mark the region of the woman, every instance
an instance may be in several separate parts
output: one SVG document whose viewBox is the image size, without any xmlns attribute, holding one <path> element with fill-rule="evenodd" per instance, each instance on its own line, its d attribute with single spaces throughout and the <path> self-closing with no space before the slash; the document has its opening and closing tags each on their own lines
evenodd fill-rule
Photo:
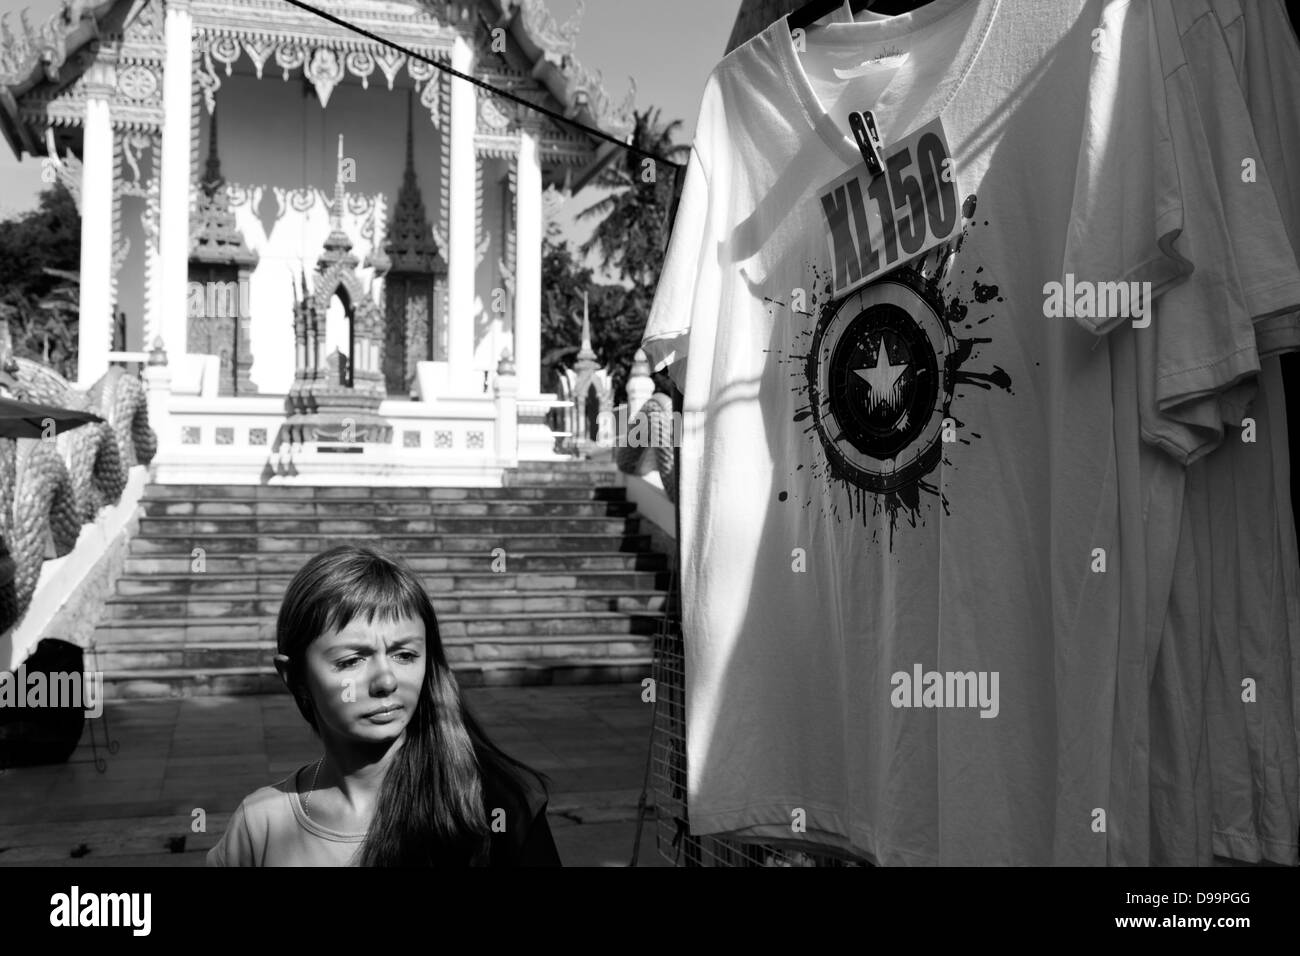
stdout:
<svg viewBox="0 0 1300 956">
<path fill-rule="evenodd" d="M 284 780 L 245 797 L 206 862 L 213 866 L 346 865 L 375 866 L 474 866 L 561 865 L 545 814 L 547 797 L 541 776 L 494 747 L 465 707 L 442 646 L 434 610 L 421 582 L 407 566 L 368 547 L 342 546 L 313 557 L 291 580 L 278 615 L 276 668 L 323 747 L 323 755 Z"/>
</svg>

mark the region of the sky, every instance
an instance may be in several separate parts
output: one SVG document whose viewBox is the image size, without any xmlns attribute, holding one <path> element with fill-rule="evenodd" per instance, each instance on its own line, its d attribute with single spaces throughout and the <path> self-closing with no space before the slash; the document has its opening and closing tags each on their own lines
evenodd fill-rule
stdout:
<svg viewBox="0 0 1300 956">
<path fill-rule="evenodd" d="M 616 104 L 625 98 L 631 76 L 637 85 L 635 108 L 659 107 L 662 121 L 683 120 L 676 139 L 685 144 L 692 139 L 704 83 L 723 53 L 740 0 L 586 0 L 575 55 L 586 69 L 602 74 L 606 90 Z M 28 157 L 18 163 L 6 143 L 0 138 L 0 220 L 35 207 L 41 184 L 39 160 Z M 557 213 L 563 236 L 575 242 L 585 239 L 595 224 L 574 222 L 574 214 L 598 199 L 599 193 L 588 188 L 574 197 Z M 9 13 L 16 24 L 18 10 L 28 6 L 34 27 L 60 8 L 60 0 L 0 0 L 0 14 Z M 547 6 L 561 25 L 576 11 L 578 0 L 547 0 Z"/>
</svg>

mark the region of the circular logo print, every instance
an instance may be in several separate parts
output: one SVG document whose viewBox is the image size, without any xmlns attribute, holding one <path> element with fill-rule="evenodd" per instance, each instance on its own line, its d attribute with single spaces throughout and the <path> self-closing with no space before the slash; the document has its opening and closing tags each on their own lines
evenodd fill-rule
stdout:
<svg viewBox="0 0 1300 956">
<path fill-rule="evenodd" d="M 929 291 L 921 279 L 904 270 L 855 291 L 827 309 L 816 330 L 808 360 L 811 404 L 814 421 L 825 451 L 836 472 L 854 484 L 883 495 L 913 483 L 932 470 L 941 456 L 941 431 L 944 411 L 952 399 L 945 371 L 955 346 L 936 294 Z"/>
</svg>

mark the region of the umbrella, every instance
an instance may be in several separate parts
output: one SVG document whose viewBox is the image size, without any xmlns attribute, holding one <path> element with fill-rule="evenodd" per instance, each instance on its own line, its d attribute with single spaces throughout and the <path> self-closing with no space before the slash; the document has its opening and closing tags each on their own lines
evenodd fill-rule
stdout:
<svg viewBox="0 0 1300 956">
<path fill-rule="evenodd" d="M 89 412 L 72 410 L 43 404 L 25 402 L 0 397 L 0 438 L 47 438 L 47 422 L 53 421 L 56 434 L 68 431 L 88 423 L 105 421 L 101 417 Z"/>
</svg>

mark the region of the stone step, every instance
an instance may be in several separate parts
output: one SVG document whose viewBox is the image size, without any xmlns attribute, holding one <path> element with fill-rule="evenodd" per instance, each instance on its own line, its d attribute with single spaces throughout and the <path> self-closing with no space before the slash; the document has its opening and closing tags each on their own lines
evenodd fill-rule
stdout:
<svg viewBox="0 0 1300 956">
<path fill-rule="evenodd" d="M 550 551 L 629 552 L 646 551 L 650 546 L 650 536 L 646 534 L 601 535 L 565 532 L 540 534 L 514 533 L 488 534 L 403 534 L 387 533 L 380 535 L 326 534 L 301 534 L 264 537 L 254 534 L 215 534 L 177 535 L 156 533 L 131 539 L 130 556 L 189 554 L 197 547 L 203 547 L 205 554 L 242 553 L 278 553 L 293 552 L 314 555 L 339 544 L 379 545 L 386 550 L 399 553 L 477 552 L 481 554 L 503 549 L 536 553 Z"/>
<path fill-rule="evenodd" d="M 558 499 L 485 499 L 466 501 L 300 500 L 227 499 L 204 500 L 156 499 L 142 501 L 142 515 L 152 518 L 177 516 L 196 517 L 352 517 L 360 513 L 376 517 L 503 517 L 512 516 L 535 517 L 551 516 L 567 518 L 631 516 L 635 511 L 635 503 L 626 500 Z"/>
<path fill-rule="evenodd" d="M 271 694 L 287 694 L 277 674 L 271 669 L 256 667 L 197 670 L 180 669 L 119 671 L 105 677 L 104 694 L 106 700 L 142 699 Z M 652 656 L 647 652 L 638 658 L 576 658 L 541 661 L 477 662 L 451 665 L 461 687 L 598 684 L 603 683 L 638 683 L 648 675 Z"/>
<path fill-rule="evenodd" d="M 523 592 L 502 589 L 489 592 L 443 592 L 432 595 L 438 616 L 519 613 L 552 613 L 609 611 L 632 612 L 662 611 L 666 601 L 666 591 L 601 591 Z M 106 605 L 108 619 L 141 622 L 160 618 L 189 618 L 193 620 L 210 620 L 223 617 L 272 616 L 278 614 L 284 591 L 279 594 L 166 595 L 112 596 Z"/>
<path fill-rule="evenodd" d="M 540 471 L 532 473 L 505 472 L 502 477 L 503 485 L 507 488 L 516 489 L 522 487 L 597 487 L 614 486 L 621 482 L 621 474 L 617 468 L 586 471 L 576 471 L 554 474 Z"/>
<path fill-rule="evenodd" d="M 522 460 L 515 465 L 515 470 L 525 471 L 532 470 L 552 471 L 557 470 L 579 470 L 585 468 L 594 468 L 609 467 L 613 461 L 609 449 L 601 449 L 587 457 L 574 457 L 565 459 L 549 460 Z"/>
<path fill-rule="evenodd" d="M 670 586 L 670 575 L 662 571 L 630 571 L 612 570 L 569 573 L 497 573 L 489 571 L 421 575 L 425 587 L 440 604 L 443 596 L 453 591 L 468 594 L 484 592 L 499 593 L 506 592 L 529 593 L 560 591 L 599 593 L 631 591 L 664 591 Z M 164 595 L 201 597 L 229 595 L 282 595 L 292 577 L 291 573 L 183 573 L 171 574 L 155 572 L 138 575 L 128 573 L 118 579 L 116 594 L 121 597 Z"/>
<path fill-rule="evenodd" d="M 212 641 L 173 646 L 146 642 L 124 642 L 100 646 L 93 668 L 107 680 L 123 672 L 180 670 L 207 671 L 235 668 L 273 670 L 276 647 L 272 640 L 257 641 Z M 449 662 L 454 665 L 478 662 L 501 663 L 579 658 L 595 660 L 641 658 L 652 651 L 652 638 L 613 634 L 558 635 L 519 637 L 504 636 L 498 639 L 443 639 L 443 646 Z"/>
<path fill-rule="evenodd" d="M 664 613 L 652 611 L 567 611 L 558 613 L 539 614 L 527 612 L 479 613 L 468 614 L 438 613 L 439 629 L 444 640 L 459 637 L 538 636 L 564 634 L 655 634 L 660 629 Z M 196 642 L 243 641 L 266 641 L 275 639 L 275 615 L 233 615 L 207 620 L 185 616 L 136 619 L 106 618 L 96 626 L 93 638 L 100 649 L 119 642 L 142 642 L 179 645 Z"/>
<path fill-rule="evenodd" d="M 520 461 L 507 472 L 524 475 L 539 474 L 547 475 L 558 474 L 575 474 L 617 472 L 617 467 L 611 458 L 599 461 L 590 459 L 578 460 L 538 461 Z"/>
<path fill-rule="evenodd" d="M 431 501 L 435 502 L 497 500 L 514 501 L 537 500 L 560 501 L 626 501 L 626 488 L 621 486 L 592 487 L 589 483 L 567 485 L 555 482 L 544 485 L 508 487 L 431 488 L 379 487 L 327 487 L 268 485 L 197 485 L 151 484 L 141 499 L 145 501 L 175 500 L 196 501 L 230 500 L 239 501 L 327 501 L 341 500 L 352 502 L 375 501 Z"/>
<path fill-rule="evenodd" d="M 87 667 L 104 672 L 108 698 L 285 692 L 273 668 L 276 617 L 288 581 L 311 557 L 340 543 L 368 544 L 398 555 L 422 578 L 435 603 L 443 646 L 463 685 L 638 682 L 648 674 L 655 636 L 675 609 L 667 557 L 650 551 L 650 538 L 616 468 L 607 462 L 526 463 L 506 474 L 501 488 L 445 488 L 151 485 L 142 501 L 138 530 L 87 656 Z M 194 548 L 202 548 L 202 571 L 195 570 Z"/>
<path fill-rule="evenodd" d="M 352 518 L 311 516 L 275 517 L 210 516 L 202 517 L 142 517 L 139 521 L 139 534 L 145 537 L 185 535 L 299 535 L 308 534 L 361 536 L 479 534 L 542 534 L 625 535 L 639 532 L 640 518 L 631 516 L 613 517 L 504 516 L 500 517 L 443 517 L 373 516 L 354 513 Z"/>
<path fill-rule="evenodd" d="M 668 567 L 668 556 L 654 552 L 508 550 L 503 573 L 583 573 L 605 571 L 662 571 Z M 216 577 L 231 573 L 296 573 L 317 551 L 264 552 L 205 548 L 205 574 Z M 414 571 L 424 574 L 492 573 L 493 557 L 482 550 L 456 552 L 448 550 L 437 553 L 407 552 L 401 557 Z M 179 555 L 162 554 L 126 556 L 123 571 L 128 575 L 181 574 L 193 572 L 194 558 L 187 552 Z"/>
</svg>

